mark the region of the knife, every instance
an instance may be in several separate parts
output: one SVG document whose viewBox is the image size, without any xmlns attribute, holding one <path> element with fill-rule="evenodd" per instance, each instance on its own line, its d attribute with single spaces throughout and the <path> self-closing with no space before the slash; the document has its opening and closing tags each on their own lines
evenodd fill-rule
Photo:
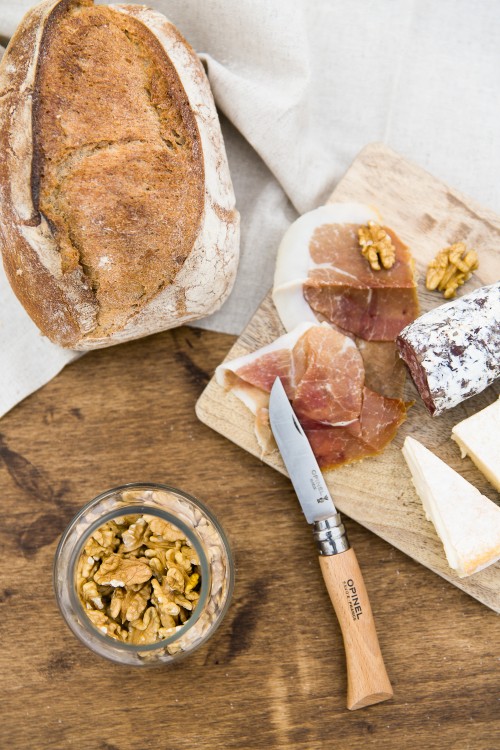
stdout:
<svg viewBox="0 0 500 750">
<path fill-rule="evenodd" d="M 309 442 L 289 401 L 279 376 L 275 381 L 271 390 L 269 406 L 270 425 L 282 457 L 305 516 L 309 524 L 313 524 L 313 535 L 318 548 L 321 571 L 341 628 L 346 653 L 347 671 L 347 709 L 354 710 L 392 698 L 393 693 L 381 653 L 370 604 L 360 569 L 354 551 L 349 544 L 341 518 L 334 504 Z"/>
</svg>

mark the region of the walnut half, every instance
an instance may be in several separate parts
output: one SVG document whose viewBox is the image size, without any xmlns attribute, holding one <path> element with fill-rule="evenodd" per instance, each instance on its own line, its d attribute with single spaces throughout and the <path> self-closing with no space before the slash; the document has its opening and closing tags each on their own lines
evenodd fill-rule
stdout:
<svg viewBox="0 0 500 750">
<path fill-rule="evenodd" d="M 390 269 L 394 265 L 395 259 L 395 248 L 389 235 L 384 228 L 378 225 L 374 221 L 370 221 L 365 225 L 361 226 L 358 230 L 358 239 L 362 254 L 369 261 L 372 270 Z"/>
<path fill-rule="evenodd" d="M 464 242 L 458 242 L 441 250 L 433 261 L 428 266 L 426 277 L 426 289 L 431 290 L 437 290 L 443 292 L 444 298 L 448 299 L 454 297 L 457 288 L 465 283 L 479 266 L 478 254 L 473 250 L 468 251 Z"/>
</svg>

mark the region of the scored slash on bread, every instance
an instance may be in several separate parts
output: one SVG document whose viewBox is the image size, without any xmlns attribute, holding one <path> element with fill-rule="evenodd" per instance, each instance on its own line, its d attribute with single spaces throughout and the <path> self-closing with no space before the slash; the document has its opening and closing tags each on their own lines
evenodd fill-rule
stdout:
<svg viewBox="0 0 500 750">
<path fill-rule="evenodd" d="M 205 316 L 219 308 L 231 290 L 236 272 L 239 248 L 239 222 L 220 128 L 209 84 L 200 61 L 174 26 L 160 13 L 138 5 L 94 6 L 93 0 L 46 0 L 25 15 L 0 65 L 0 145 L 4 157 L 0 164 L 0 239 L 5 269 L 14 291 L 42 332 L 55 342 L 71 348 L 92 349 L 154 333 Z"/>
<path fill-rule="evenodd" d="M 462 578 L 474 574 L 500 559 L 500 507 L 483 495 L 465 479 L 414 438 L 407 436 L 402 451 L 411 473 L 414 486 L 423 505 L 427 518 L 434 524 L 436 531 L 442 542 L 449 566 Z"/>
</svg>

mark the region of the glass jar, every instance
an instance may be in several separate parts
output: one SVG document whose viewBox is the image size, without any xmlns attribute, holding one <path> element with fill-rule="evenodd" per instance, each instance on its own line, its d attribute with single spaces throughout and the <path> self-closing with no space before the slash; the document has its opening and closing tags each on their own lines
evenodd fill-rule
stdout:
<svg viewBox="0 0 500 750">
<path fill-rule="evenodd" d="M 128 665 L 144 666 L 170 663 L 192 652 L 206 641 L 215 631 L 221 622 L 229 605 L 234 583 L 234 565 L 227 539 L 218 521 L 204 505 L 183 491 L 165 485 L 149 483 L 136 483 L 125 485 L 106 491 L 84 506 L 71 522 L 62 536 L 56 552 L 54 564 L 54 585 L 57 603 L 69 628 L 92 651 L 115 662 Z M 189 618 L 173 635 L 150 644 L 137 645 L 121 641 L 103 633 L 89 619 L 77 591 L 77 567 L 82 551 L 90 536 L 105 523 L 121 517 L 135 514 L 155 516 L 182 531 L 191 547 L 196 551 L 199 562 L 201 587 L 197 605 Z"/>
</svg>

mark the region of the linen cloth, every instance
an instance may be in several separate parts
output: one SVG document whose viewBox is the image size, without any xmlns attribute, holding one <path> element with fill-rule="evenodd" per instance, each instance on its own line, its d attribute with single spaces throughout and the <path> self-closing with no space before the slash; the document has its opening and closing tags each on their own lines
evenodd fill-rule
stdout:
<svg viewBox="0 0 500 750">
<path fill-rule="evenodd" d="M 439 0 L 253 0 L 149 0 L 148 4 L 161 11 L 176 24 L 204 61 L 221 118 L 230 168 L 241 218 L 241 259 L 234 291 L 220 311 L 193 325 L 238 335 L 272 284 L 275 253 L 283 232 L 297 215 L 322 204 L 363 145 L 380 140 L 494 211 L 500 209 L 500 44 L 500 9 L 497 0 Z M 2 270 L 0 274 L 0 416 L 57 374 L 63 366 L 78 354 L 57 348 L 40 335 L 10 291 Z M 0 42 L 7 42 L 32 0 L 0 0 Z"/>
</svg>

